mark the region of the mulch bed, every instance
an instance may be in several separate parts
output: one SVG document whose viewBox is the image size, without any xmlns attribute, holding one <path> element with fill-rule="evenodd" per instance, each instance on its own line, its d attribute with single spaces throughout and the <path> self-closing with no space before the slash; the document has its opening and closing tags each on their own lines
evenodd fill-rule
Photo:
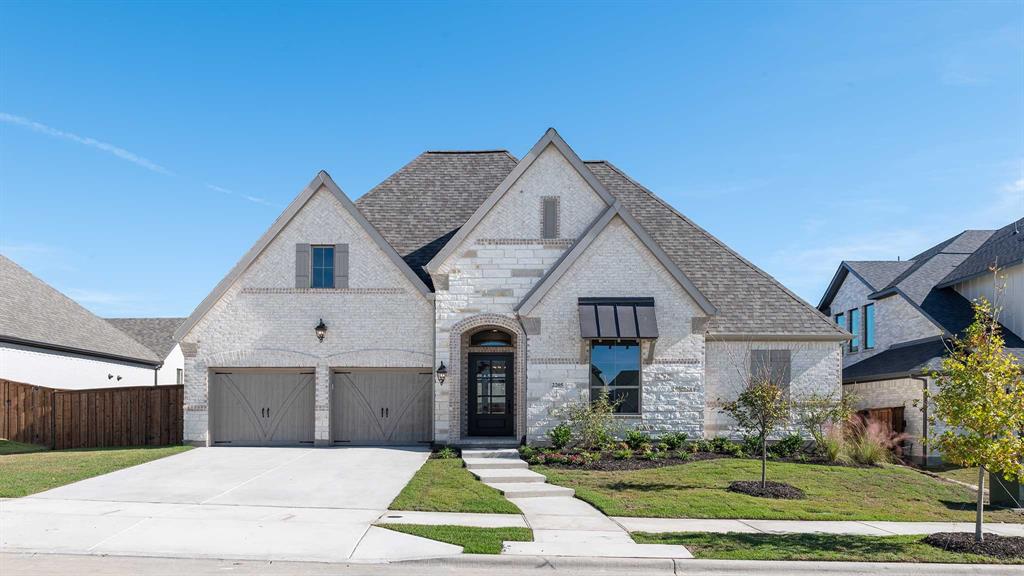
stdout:
<svg viewBox="0 0 1024 576">
<path fill-rule="evenodd" d="M 763 488 L 760 481 L 734 481 L 729 485 L 728 490 L 730 491 L 758 497 L 778 499 L 804 499 L 806 496 L 802 490 L 788 484 L 777 482 L 768 481 Z"/>
<path fill-rule="evenodd" d="M 583 465 L 575 465 L 545 462 L 544 466 L 556 469 L 565 469 L 607 471 L 625 471 L 649 469 L 685 464 L 697 461 L 728 458 L 732 456 L 710 453 L 697 453 L 686 459 L 671 457 L 654 460 L 649 460 L 637 458 L 615 459 L 609 456 Z"/>
<path fill-rule="evenodd" d="M 1009 537 L 986 533 L 982 542 L 974 542 L 974 532 L 943 532 L 929 535 L 923 539 L 923 542 L 935 547 L 951 552 L 976 554 L 1001 558 L 1024 558 L 1024 537 Z"/>
</svg>

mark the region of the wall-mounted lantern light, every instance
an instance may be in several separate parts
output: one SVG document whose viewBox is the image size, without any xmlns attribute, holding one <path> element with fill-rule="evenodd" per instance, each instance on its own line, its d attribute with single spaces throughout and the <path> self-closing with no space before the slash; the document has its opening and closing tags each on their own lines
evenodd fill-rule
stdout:
<svg viewBox="0 0 1024 576">
<path fill-rule="evenodd" d="M 447 369 L 443 361 L 442 361 L 440 365 L 437 369 L 436 372 L 438 383 L 443 386 L 447 375 Z"/>
<path fill-rule="evenodd" d="M 318 339 L 321 344 L 324 340 L 327 332 L 327 327 L 321 317 L 318 325 L 315 328 L 315 333 Z"/>
</svg>

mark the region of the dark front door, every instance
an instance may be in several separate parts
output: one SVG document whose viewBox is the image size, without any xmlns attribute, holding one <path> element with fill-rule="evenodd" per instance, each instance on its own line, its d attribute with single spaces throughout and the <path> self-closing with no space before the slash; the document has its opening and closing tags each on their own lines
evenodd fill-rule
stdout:
<svg viewBox="0 0 1024 576">
<path fill-rule="evenodd" d="M 514 363 L 512 354 L 470 354 L 468 370 L 469 376 L 468 399 L 468 435 L 473 436 L 514 436 L 514 403 L 513 399 L 514 381 Z"/>
</svg>

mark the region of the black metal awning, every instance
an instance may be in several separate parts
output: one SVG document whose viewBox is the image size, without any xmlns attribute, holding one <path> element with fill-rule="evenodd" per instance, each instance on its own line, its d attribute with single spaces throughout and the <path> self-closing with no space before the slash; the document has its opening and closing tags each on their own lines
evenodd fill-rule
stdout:
<svg viewBox="0 0 1024 576">
<path fill-rule="evenodd" d="M 659 337 L 653 298 L 578 298 L 581 337 L 585 339 L 653 339 Z"/>
</svg>

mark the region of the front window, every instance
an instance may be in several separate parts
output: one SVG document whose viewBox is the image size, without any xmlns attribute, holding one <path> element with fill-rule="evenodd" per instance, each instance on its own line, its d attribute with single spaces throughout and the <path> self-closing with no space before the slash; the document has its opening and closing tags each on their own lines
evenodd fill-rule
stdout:
<svg viewBox="0 0 1024 576">
<path fill-rule="evenodd" d="M 311 288 L 334 288 L 334 246 L 311 246 L 312 255 L 311 278 Z"/>
<path fill-rule="evenodd" d="M 834 317 L 836 325 L 840 327 L 841 328 L 846 329 L 845 319 L 845 315 L 843 314 L 838 314 Z"/>
<path fill-rule="evenodd" d="M 596 340 L 591 343 L 590 397 L 594 401 L 606 393 L 611 402 L 615 403 L 615 414 L 640 414 L 640 359 L 641 349 L 638 341 L 629 340 L 619 341 L 606 341 Z"/>
<path fill-rule="evenodd" d="M 875 323 L 874 304 L 867 304 L 864 309 L 864 345 L 865 349 L 873 349 L 875 346 Z"/>
<path fill-rule="evenodd" d="M 860 309 L 853 309 L 848 312 L 849 320 L 849 324 L 848 331 L 852 334 L 852 338 L 849 343 L 849 349 L 851 352 L 855 352 L 859 349 L 861 329 L 860 318 Z"/>
</svg>

